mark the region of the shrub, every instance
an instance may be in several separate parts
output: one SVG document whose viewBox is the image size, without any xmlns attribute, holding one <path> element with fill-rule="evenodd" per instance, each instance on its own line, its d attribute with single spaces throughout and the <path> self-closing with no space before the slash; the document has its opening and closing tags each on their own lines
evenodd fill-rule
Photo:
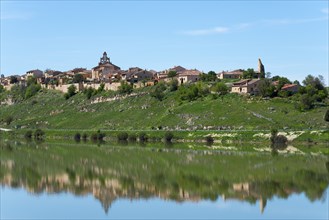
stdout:
<svg viewBox="0 0 329 220">
<path fill-rule="evenodd" d="M 329 122 L 329 110 L 328 108 L 325 114 L 324 119 L 325 121 Z"/>
<path fill-rule="evenodd" d="M 172 92 L 177 90 L 178 89 L 178 85 L 179 83 L 177 79 L 174 79 L 170 81 L 169 84 L 169 90 Z"/>
<path fill-rule="evenodd" d="M 6 124 L 6 125 L 10 125 L 11 123 L 14 119 L 12 116 L 7 116 L 4 120 Z"/>
<path fill-rule="evenodd" d="M 285 149 L 287 146 L 288 139 L 284 136 L 282 135 L 278 135 L 278 130 L 276 129 L 272 129 L 271 132 L 271 138 L 270 136 L 271 143 L 271 147 L 274 149 Z"/>
<path fill-rule="evenodd" d="M 83 141 L 87 141 L 88 136 L 87 135 L 85 132 L 82 136 Z"/>
<path fill-rule="evenodd" d="M 74 85 L 70 85 L 68 88 L 67 94 L 66 92 L 64 95 L 65 99 L 68 99 L 76 94 L 76 87 Z"/>
<path fill-rule="evenodd" d="M 166 132 L 164 136 L 164 140 L 167 142 L 171 142 L 174 136 L 173 133 L 168 131 L 169 132 Z"/>
<path fill-rule="evenodd" d="M 25 136 L 24 134 L 25 139 L 32 139 L 33 132 L 30 130 L 28 131 L 26 131 Z"/>
<path fill-rule="evenodd" d="M 155 86 L 154 87 L 153 91 L 149 94 L 153 97 L 159 100 L 160 101 L 162 101 L 164 99 L 165 95 L 166 85 L 163 83 L 161 82 Z"/>
<path fill-rule="evenodd" d="M 38 129 L 34 132 L 34 136 L 35 140 L 42 140 L 44 138 L 45 132 L 43 130 L 39 129 Z"/>
<path fill-rule="evenodd" d="M 130 136 L 129 134 L 128 140 L 132 142 L 135 142 L 137 140 L 137 136 L 135 134 L 131 134 Z"/>
<path fill-rule="evenodd" d="M 98 136 L 97 133 L 93 133 L 91 136 L 91 140 L 93 141 L 97 141 L 98 140 Z"/>
<path fill-rule="evenodd" d="M 77 142 L 80 142 L 81 137 L 80 133 L 76 133 L 74 136 L 74 140 Z"/>
<path fill-rule="evenodd" d="M 133 90 L 133 86 L 127 83 L 128 82 L 121 81 L 121 83 L 119 87 L 118 88 L 119 93 L 122 94 L 130 94 Z"/>
<path fill-rule="evenodd" d="M 214 141 L 214 138 L 211 136 L 206 136 L 206 139 L 205 137 L 207 145 L 212 145 Z"/>
<path fill-rule="evenodd" d="M 128 138 L 128 133 L 126 132 L 119 132 L 117 135 L 118 140 L 121 141 L 126 141 Z"/>
<path fill-rule="evenodd" d="M 139 133 L 138 137 L 140 142 L 144 142 L 148 140 L 148 137 L 146 133 L 144 132 L 140 132 L 142 133 Z"/>
</svg>

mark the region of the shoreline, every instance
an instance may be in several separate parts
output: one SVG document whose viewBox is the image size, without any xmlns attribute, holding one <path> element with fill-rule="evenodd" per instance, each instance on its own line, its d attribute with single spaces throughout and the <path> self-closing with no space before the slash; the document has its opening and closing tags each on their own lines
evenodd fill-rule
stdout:
<svg viewBox="0 0 329 220">
<path fill-rule="evenodd" d="M 45 132 L 44 139 L 45 141 L 50 140 L 74 140 L 75 135 L 86 135 L 88 140 L 91 140 L 91 136 L 99 131 L 104 135 L 103 141 L 118 141 L 118 135 L 122 133 L 128 133 L 127 141 L 131 136 L 134 140 L 139 143 L 138 136 L 143 133 L 147 136 L 148 142 L 164 142 L 164 136 L 168 133 L 172 133 L 172 138 L 170 142 L 177 143 L 205 143 L 209 142 L 216 144 L 239 144 L 243 143 L 256 144 L 270 144 L 270 140 L 271 130 L 196 130 L 192 131 L 156 130 L 112 130 L 80 129 L 41 129 Z M 280 134 L 288 138 L 288 144 L 307 145 L 323 144 L 328 146 L 327 139 L 329 135 L 329 130 L 301 130 L 289 131 L 279 130 L 279 134 Z M 0 139 L 7 138 L 22 139 L 27 131 L 33 132 L 36 130 L 30 129 L 15 129 L 11 130 L 7 129 L 0 129 Z M 207 137 L 211 137 L 212 141 L 209 141 Z"/>
</svg>

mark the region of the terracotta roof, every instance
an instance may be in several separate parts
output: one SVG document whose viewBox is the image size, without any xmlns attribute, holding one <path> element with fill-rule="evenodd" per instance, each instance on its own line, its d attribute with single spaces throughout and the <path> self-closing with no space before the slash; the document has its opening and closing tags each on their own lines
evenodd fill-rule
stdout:
<svg viewBox="0 0 329 220">
<path fill-rule="evenodd" d="M 291 88 L 299 85 L 295 84 L 284 84 L 284 86 L 280 89 L 284 89 L 282 90 L 286 89 Z"/>
<path fill-rule="evenodd" d="M 233 86 L 241 86 L 245 87 L 246 86 L 251 85 L 261 80 L 259 79 L 245 79 L 247 80 L 242 80 L 238 82 L 233 83 Z"/>
<path fill-rule="evenodd" d="M 186 70 L 182 72 L 178 75 L 180 76 L 195 75 L 199 75 L 202 73 L 200 71 L 196 70 Z"/>
</svg>

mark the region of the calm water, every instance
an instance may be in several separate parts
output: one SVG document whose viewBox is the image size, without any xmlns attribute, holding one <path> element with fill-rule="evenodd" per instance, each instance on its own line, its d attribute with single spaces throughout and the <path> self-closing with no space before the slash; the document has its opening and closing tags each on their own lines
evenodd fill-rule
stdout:
<svg viewBox="0 0 329 220">
<path fill-rule="evenodd" d="M 1 168 L 0 172 L 1 192 L 1 219 L 62 219 L 66 218 L 87 219 L 137 219 L 151 218 L 156 219 L 184 218 L 191 219 L 218 219 L 222 218 L 247 219 L 263 218 L 288 219 L 328 219 L 328 190 L 329 183 L 328 158 L 324 156 L 300 155 L 273 155 L 269 153 L 220 151 L 177 149 L 173 146 L 169 149 L 159 148 L 155 150 L 147 147 L 74 145 L 70 144 L 12 145 L 1 143 Z"/>
</svg>

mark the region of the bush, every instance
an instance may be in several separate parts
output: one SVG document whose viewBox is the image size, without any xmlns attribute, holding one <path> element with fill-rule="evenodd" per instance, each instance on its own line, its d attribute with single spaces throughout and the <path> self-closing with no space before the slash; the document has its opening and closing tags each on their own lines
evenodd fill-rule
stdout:
<svg viewBox="0 0 329 220">
<path fill-rule="evenodd" d="M 144 142 L 148 140 L 148 137 L 146 133 L 144 132 L 140 132 L 142 133 L 139 133 L 138 137 L 140 142 Z"/>
<path fill-rule="evenodd" d="M 325 114 L 324 119 L 325 121 L 329 122 L 329 110 L 328 108 Z"/>
<path fill-rule="evenodd" d="M 133 86 L 124 81 L 121 81 L 121 83 L 119 87 L 118 88 L 119 93 L 122 94 L 130 94 L 133 90 Z"/>
<path fill-rule="evenodd" d="M 64 95 L 65 99 L 68 99 L 76 94 L 76 87 L 74 85 L 70 85 L 68 88 L 67 94 L 66 92 Z"/>
<path fill-rule="evenodd" d="M 135 142 L 137 140 L 137 136 L 135 134 L 131 134 L 130 136 L 129 134 L 128 140 L 132 142 Z"/>
<path fill-rule="evenodd" d="M 35 140 L 42 140 L 44 138 L 45 132 L 43 130 L 39 129 L 38 129 L 34 132 L 34 136 Z"/>
<path fill-rule="evenodd" d="M 224 95 L 228 93 L 229 92 L 229 88 L 227 87 L 225 83 L 221 82 L 220 82 L 216 84 L 214 89 L 216 93 L 220 95 Z"/>
<path fill-rule="evenodd" d="M 82 136 L 83 141 L 87 141 L 88 136 L 87 135 L 85 132 Z"/>
<path fill-rule="evenodd" d="M 4 120 L 6 124 L 6 125 L 10 125 L 11 123 L 14 119 L 12 116 L 7 116 Z"/>
<path fill-rule="evenodd" d="M 178 89 L 178 85 L 179 83 L 177 79 L 174 79 L 170 81 L 169 84 L 169 90 L 172 92 L 177 90 Z"/>
<path fill-rule="evenodd" d="M 32 139 L 33 132 L 30 130 L 28 131 L 26 131 L 25 136 L 24 134 L 25 139 Z"/>
<path fill-rule="evenodd" d="M 92 134 L 91 136 L 91 140 L 95 142 L 98 141 L 102 142 L 105 136 L 105 133 L 101 133 L 101 132 L 99 129 L 97 132 Z M 85 133 L 84 136 L 85 134 L 85 139 L 87 139 L 87 135 Z"/>
<path fill-rule="evenodd" d="M 163 83 L 161 82 L 155 86 L 154 87 L 153 91 L 149 94 L 153 97 L 159 100 L 160 101 L 162 101 L 164 99 L 165 95 L 166 85 Z"/>
<path fill-rule="evenodd" d="M 171 142 L 174 136 L 173 133 L 168 131 L 169 132 L 166 132 L 164 136 L 164 140 L 167 142 Z"/>
<path fill-rule="evenodd" d="M 276 129 L 272 129 L 271 132 L 271 138 L 270 136 L 271 143 L 271 147 L 274 149 L 285 149 L 287 146 L 288 139 L 284 136 L 282 135 L 278 135 L 278 130 Z"/>
<path fill-rule="evenodd" d="M 119 132 L 117 135 L 118 140 L 121 141 L 126 141 L 128 138 L 128 133 L 126 132 Z"/>
<path fill-rule="evenodd" d="M 212 145 L 214 141 L 214 138 L 211 136 L 206 136 L 206 139 L 205 137 L 207 145 Z"/>
<path fill-rule="evenodd" d="M 81 137 L 80 133 L 76 133 L 74 136 L 74 140 L 77 142 L 80 142 L 81 138 Z"/>
</svg>

